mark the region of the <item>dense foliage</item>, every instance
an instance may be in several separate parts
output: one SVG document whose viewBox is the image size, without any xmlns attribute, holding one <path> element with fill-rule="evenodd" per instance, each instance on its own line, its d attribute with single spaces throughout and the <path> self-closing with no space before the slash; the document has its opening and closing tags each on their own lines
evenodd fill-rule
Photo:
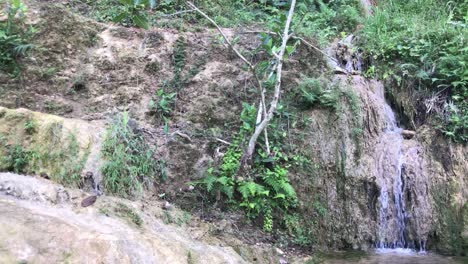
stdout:
<svg viewBox="0 0 468 264">
<path fill-rule="evenodd" d="M 24 20 L 25 18 L 26 6 L 19 0 L 8 0 L 6 7 L 6 21 L 0 21 L 0 70 L 16 77 L 20 72 L 21 67 L 18 61 L 21 57 L 26 55 L 28 51 L 32 49 L 32 45 L 28 43 L 28 41 L 34 31 L 32 27 L 27 27 Z M 0 11 L 0 16 L 4 16 L 3 11 Z"/>
<path fill-rule="evenodd" d="M 380 77 L 394 81 L 397 86 L 414 91 L 414 94 L 422 94 L 422 100 L 425 100 L 425 112 L 436 112 L 440 118 L 442 131 L 449 137 L 456 141 L 464 142 L 468 141 L 468 72 L 467 65 L 468 59 L 467 46 L 468 1 L 418 0 L 414 1 L 392 0 L 383 2 L 375 11 L 373 16 L 367 19 L 361 33 L 361 44 L 370 54 L 376 67 L 372 68 Z"/>
</svg>

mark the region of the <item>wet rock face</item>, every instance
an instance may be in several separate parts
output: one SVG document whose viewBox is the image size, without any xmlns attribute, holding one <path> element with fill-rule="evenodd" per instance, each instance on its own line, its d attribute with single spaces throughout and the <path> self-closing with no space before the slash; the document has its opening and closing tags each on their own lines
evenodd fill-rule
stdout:
<svg viewBox="0 0 468 264">
<path fill-rule="evenodd" d="M 49 181 L 30 177 L 7 173 L 0 173 L 0 263 L 61 263 L 65 262 L 76 263 L 158 263 L 163 260 L 167 263 L 188 263 L 188 255 L 196 263 L 202 260 L 208 263 L 246 263 L 231 247 L 212 246 L 195 240 L 177 228 L 162 224 L 159 220 L 148 217 L 139 212 L 144 218 L 144 225 L 138 228 L 116 218 L 106 216 L 93 207 L 83 208 L 74 203 L 84 194 L 77 190 L 66 189 Z M 111 206 L 117 202 L 125 202 L 121 199 L 104 197 L 95 203 L 104 202 Z M 70 198 L 65 200 L 58 206 L 53 205 L 58 202 L 56 197 L 62 196 L 65 191 Z"/>
<path fill-rule="evenodd" d="M 320 164 L 319 168 L 310 175 L 294 175 L 294 183 L 305 212 L 317 219 L 316 232 L 319 244 L 326 247 L 367 249 L 373 247 L 380 241 L 390 244 L 401 241 L 400 246 L 418 248 L 427 244 L 428 249 L 436 249 L 451 253 L 453 236 L 459 244 L 464 242 L 463 232 L 467 232 L 462 217 L 468 196 L 465 188 L 468 175 L 468 147 L 452 144 L 437 136 L 433 130 L 423 127 L 416 131 L 404 131 L 391 122 L 388 113 L 391 109 L 385 103 L 382 84 L 356 76 L 347 79 L 337 76 L 345 84 L 357 93 L 361 102 L 361 118 L 363 132 L 360 145 L 356 144 L 352 132 L 355 122 L 345 104 L 343 113 L 337 115 L 320 110 L 312 110 L 308 114 L 312 121 L 309 128 L 310 134 L 305 140 L 304 148 L 310 151 L 309 158 L 315 164 Z M 317 201 L 321 201 L 328 210 L 325 217 L 315 217 L 313 205 Z"/>
<path fill-rule="evenodd" d="M 432 227 L 432 216 L 434 213 L 431 203 L 430 193 L 428 192 L 430 188 L 430 179 L 425 169 L 428 165 L 423 155 L 423 147 L 415 140 L 405 141 L 403 146 L 404 150 L 405 160 L 402 173 L 405 180 L 405 195 L 404 197 L 406 205 L 407 224 L 408 228 L 407 233 L 407 237 L 408 241 L 414 241 L 421 243 L 420 241 L 427 241 L 430 232 Z"/>
</svg>

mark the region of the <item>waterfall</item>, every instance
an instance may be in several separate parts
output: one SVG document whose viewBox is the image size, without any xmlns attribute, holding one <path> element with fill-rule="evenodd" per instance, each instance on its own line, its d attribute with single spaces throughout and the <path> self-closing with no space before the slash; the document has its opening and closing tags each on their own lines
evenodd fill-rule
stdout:
<svg viewBox="0 0 468 264">
<path fill-rule="evenodd" d="M 379 199 L 380 205 L 378 223 L 378 231 L 376 247 L 382 250 L 386 249 L 407 248 L 409 243 L 405 240 L 406 218 L 407 218 L 404 198 L 405 186 L 402 172 L 404 161 L 404 154 L 402 148 L 404 139 L 401 134 L 402 129 L 398 127 L 395 116 L 391 108 L 385 101 L 383 87 L 379 86 L 376 92 L 382 103 L 385 116 L 384 119 L 386 123 L 383 132 L 380 136 L 380 141 L 377 147 L 379 153 L 378 168 L 380 191 Z"/>
<path fill-rule="evenodd" d="M 381 252 L 389 251 L 411 252 L 417 247 L 424 253 L 431 225 L 431 216 L 432 210 L 428 193 L 427 175 L 424 171 L 423 157 L 420 155 L 421 145 L 411 137 L 404 138 L 402 134 L 409 133 L 399 127 L 393 111 L 389 104 L 385 100 L 383 83 L 375 80 L 366 80 L 360 77 L 353 77 L 355 81 L 360 79 L 363 83 L 355 84 L 366 86 L 372 91 L 369 97 L 374 107 L 370 113 L 373 124 L 380 129 L 372 140 L 373 148 L 369 154 L 372 159 L 372 167 L 368 174 L 369 178 L 374 178 L 379 191 L 376 204 L 369 208 L 377 208 L 376 215 L 376 231 L 375 247 Z M 361 51 L 353 46 L 354 35 L 349 36 L 337 42 L 327 49 L 327 54 L 334 59 L 327 58 L 328 64 L 338 75 L 345 74 L 349 77 L 359 75 L 362 71 Z M 364 81 L 369 83 L 363 85 Z"/>
</svg>

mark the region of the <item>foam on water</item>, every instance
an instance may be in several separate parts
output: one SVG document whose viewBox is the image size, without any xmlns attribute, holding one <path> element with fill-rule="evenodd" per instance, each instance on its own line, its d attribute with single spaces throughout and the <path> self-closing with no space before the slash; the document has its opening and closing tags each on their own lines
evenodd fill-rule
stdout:
<svg viewBox="0 0 468 264">
<path fill-rule="evenodd" d="M 375 252 L 378 254 L 390 254 L 407 255 L 411 255 L 416 254 L 418 253 L 414 250 L 409 248 L 377 248 Z"/>
</svg>

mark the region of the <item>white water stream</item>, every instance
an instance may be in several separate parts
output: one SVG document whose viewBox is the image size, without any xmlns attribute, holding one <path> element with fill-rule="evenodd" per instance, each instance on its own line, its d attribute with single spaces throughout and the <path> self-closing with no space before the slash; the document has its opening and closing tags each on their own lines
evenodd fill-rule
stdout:
<svg viewBox="0 0 468 264">
<path fill-rule="evenodd" d="M 404 161 L 404 156 L 402 152 L 403 137 L 401 135 L 402 129 L 398 127 L 393 111 L 385 101 L 382 89 L 379 93 L 384 104 L 385 116 L 386 124 L 384 132 L 381 136 L 381 142 L 383 145 L 383 152 L 379 161 L 380 168 L 379 172 L 381 179 L 381 187 L 379 200 L 380 204 L 377 248 L 384 249 L 405 248 L 407 245 L 404 234 L 405 228 L 405 205 L 403 195 L 405 186 L 402 177 L 402 169 Z M 389 164 L 381 164 L 383 163 L 391 163 Z"/>
</svg>

